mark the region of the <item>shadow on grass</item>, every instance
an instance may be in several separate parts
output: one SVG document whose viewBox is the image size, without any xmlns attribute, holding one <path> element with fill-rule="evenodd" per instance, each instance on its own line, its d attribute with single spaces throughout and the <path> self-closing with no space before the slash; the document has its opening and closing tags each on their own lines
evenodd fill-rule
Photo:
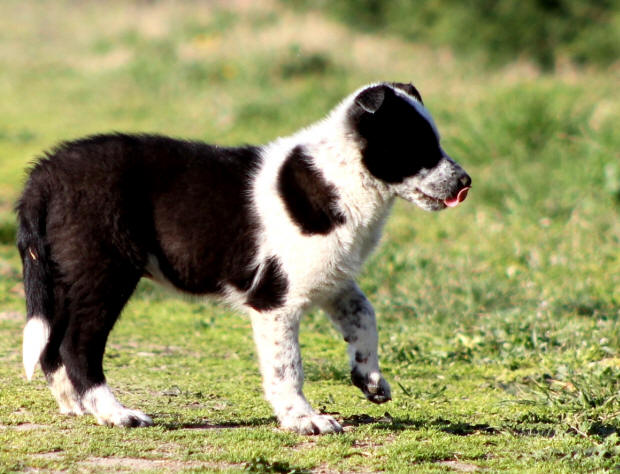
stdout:
<svg viewBox="0 0 620 474">
<path fill-rule="evenodd" d="M 374 424 L 376 428 L 391 431 L 403 431 L 409 429 L 434 428 L 446 433 L 462 436 L 466 436 L 474 434 L 496 434 L 500 431 L 485 423 L 474 424 L 458 421 L 452 421 L 441 418 L 427 419 L 413 419 L 401 417 L 393 417 L 386 412 L 384 416 L 375 418 L 366 414 L 354 415 L 344 419 L 344 426 L 358 426 L 368 424 Z"/>
<path fill-rule="evenodd" d="M 553 426 L 553 423 L 531 423 L 508 422 L 497 428 L 485 423 L 472 423 L 448 420 L 440 417 L 430 419 L 426 418 L 412 419 L 405 417 L 393 417 L 386 412 L 382 417 L 374 417 L 367 414 L 357 414 L 343 418 L 342 423 L 343 427 L 356 427 L 373 424 L 376 429 L 392 432 L 396 432 L 408 430 L 431 429 L 458 436 L 483 435 L 497 435 L 503 433 L 509 433 L 516 436 L 554 438 L 558 433 L 557 426 Z M 168 422 L 161 425 L 167 430 L 207 430 L 232 429 L 267 426 L 278 426 L 275 417 L 256 417 L 245 420 L 239 420 L 216 423 L 205 422 L 187 423 Z M 588 435 L 595 435 L 603 439 L 613 434 L 620 434 L 619 427 L 611 424 L 594 423 L 588 431 Z M 572 429 L 564 431 L 570 434 L 579 434 Z"/>
<path fill-rule="evenodd" d="M 461 436 L 466 436 L 474 434 L 496 434 L 500 431 L 485 423 L 472 424 L 459 421 L 454 422 L 441 418 L 437 418 L 431 422 L 431 426 L 437 427 L 441 431 L 449 434 L 453 434 Z"/>
<path fill-rule="evenodd" d="M 452 421 L 441 418 L 429 419 L 413 419 L 401 417 L 393 417 L 387 413 L 383 416 L 375 417 L 365 414 L 353 415 L 349 417 L 343 418 L 343 426 L 355 427 L 369 424 L 373 424 L 375 428 L 390 431 L 403 431 L 409 429 L 435 428 L 446 433 L 464 436 L 475 434 L 496 434 L 500 431 L 487 424 L 471 424 L 459 421 Z M 196 430 L 229 429 L 266 426 L 277 424 L 275 417 L 264 417 L 260 418 L 251 418 L 244 420 L 227 421 L 218 423 L 211 423 L 204 421 L 193 423 L 169 422 L 160 425 L 170 431 L 183 429 Z"/>
<path fill-rule="evenodd" d="M 561 421 L 549 419 L 544 422 L 531 423 L 525 420 L 516 421 L 510 421 L 503 423 L 497 428 L 485 423 L 471 423 L 460 421 L 452 421 L 439 417 L 431 419 L 413 419 L 402 417 L 391 417 L 387 411 L 383 417 L 373 417 L 366 414 L 354 415 L 343 419 L 343 425 L 353 427 L 371 424 L 377 429 L 394 432 L 412 429 L 436 429 L 442 432 L 459 436 L 467 436 L 479 434 L 486 435 L 495 435 L 503 433 L 509 433 L 516 436 L 522 436 L 552 438 L 561 432 L 577 435 L 583 435 L 573 428 L 565 429 L 558 429 Z M 595 436 L 604 439 L 614 434 L 620 434 L 620 427 L 613 424 L 594 422 L 587 431 L 588 436 Z"/>
<path fill-rule="evenodd" d="M 620 426 L 616 425 L 597 422 L 594 422 L 589 428 L 587 433 L 590 435 L 594 435 L 598 436 L 603 439 L 604 439 L 614 434 L 620 435 Z"/>
<path fill-rule="evenodd" d="M 617 308 L 612 302 L 591 298 L 585 297 L 581 299 L 576 298 L 558 302 L 555 304 L 554 313 L 561 314 L 575 315 L 583 317 L 588 317 L 608 319 L 612 320 L 617 318 Z"/>
<path fill-rule="evenodd" d="M 194 423 L 166 422 L 160 425 L 164 428 L 171 431 L 183 429 L 198 430 L 223 429 L 231 429 L 238 428 L 255 427 L 273 425 L 276 421 L 275 417 L 263 417 L 261 418 L 249 418 L 245 420 L 226 421 L 219 423 L 211 423 L 203 421 Z"/>
</svg>

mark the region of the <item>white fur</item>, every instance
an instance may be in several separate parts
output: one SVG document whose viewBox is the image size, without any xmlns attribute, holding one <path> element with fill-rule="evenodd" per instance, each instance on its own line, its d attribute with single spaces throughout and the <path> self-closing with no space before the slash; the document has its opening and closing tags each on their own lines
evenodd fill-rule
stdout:
<svg viewBox="0 0 620 474">
<path fill-rule="evenodd" d="M 257 175 L 252 193 L 252 201 L 262 224 L 257 261 L 262 261 L 270 255 L 276 255 L 286 272 L 290 284 L 286 302 L 297 306 L 314 302 L 323 293 L 330 293 L 354 275 L 358 273 L 365 259 L 378 241 L 381 230 L 393 202 L 393 197 L 385 186 L 371 178 L 361 161 L 359 145 L 354 137 L 349 136 L 344 124 L 346 111 L 351 100 L 338 107 L 324 120 L 292 136 L 279 139 L 266 146 L 263 151 L 264 163 Z M 290 217 L 278 192 L 278 176 L 280 168 L 293 149 L 302 145 L 327 182 L 336 186 L 339 198 L 338 205 L 345 215 L 347 221 L 328 234 L 303 235 Z"/>
<path fill-rule="evenodd" d="M 51 374 L 48 378 L 49 387 L 58 404 L 62 414 L 71 415 L 82 415 L 85 411 L 80 400 L 80 397 L 69 377 L 63 364 L 61 367 Z"/>
<path fill-rule="evenodd" d="M 254 338 L 257 348 L 263 381 L 263 386 L 266 399 L 271 403 L 282 428 L 304 434 L 317 434 L 343 431 L 340 425 L 332 416 L 320 414 L 314 411 L 302 392 L 303 382 L 303 370 L 298 339 L 299 321 L 302 314 L 301 311 L 290 313 L 278 311 L 268 314 L 251 311 Z"/>
<path fill-rule="evenodd" d="M 149 416 L 138 410 L 132 410 L 125 407 L 118 401 L 110 389 L 106 384 L 102 384 L 88 390 L 83 396 L 81 401 L 85 409 L 95 417 L 98 423 L 102 425 L 135 427 L 150 426 L 154 423 Z"/>
<path fill-rule="evenodd" d="M 40 357 L 48 342 L 50 333 L 50 325 L 42 316 L 34 315 L 28 321 L 23 332 L 23 363 L 25 370 L 27 379 L 30 381 L 32 379 L 36 365 L 39 361 Z"/>
</svg>

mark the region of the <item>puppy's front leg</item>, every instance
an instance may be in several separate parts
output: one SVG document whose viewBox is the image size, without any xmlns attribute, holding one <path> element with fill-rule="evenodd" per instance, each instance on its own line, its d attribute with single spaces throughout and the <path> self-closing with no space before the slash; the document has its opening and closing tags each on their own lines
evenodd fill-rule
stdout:
<svg viewBox="0 0 620 474">
<path fill-rule="evenodd" d="M 391 400 L 391 390 L 389 385 L 382 376 L 379 367 L 377 347 L 378 343 L 378 338 L 374 308 L 354 281 L 350 281 L 342 290 L 331 297 L 328 301 L 323 304 L 323 308 L 327 313 L 348 344 L 348 351 L 351 368 L 351 376 L 353 384 L 360 388 L 369 401 L 376 403 L 383 403 Z"/>
<path fill-rule="evenodd" d="M 298 340 L 299 322 L 301 315 L 301 311 L 293 312 L 277 312 L 261 313 L 253 311 L 251 315 L 254 335 L 263 379 L 263 387 L 266 398 L 271 403 L 282 428 L 304 434 L 322 434 L 342 431 L 342 427 L 330 415 L 322 415 L 313 410 L 302 392 L 303 382 L 303 370 Z"/>
</svg>

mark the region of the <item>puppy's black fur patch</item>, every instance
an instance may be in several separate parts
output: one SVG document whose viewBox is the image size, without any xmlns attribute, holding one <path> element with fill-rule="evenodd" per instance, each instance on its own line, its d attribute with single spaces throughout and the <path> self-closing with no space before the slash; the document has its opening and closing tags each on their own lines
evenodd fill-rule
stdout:
<svg viewBox="0 0 620 474">
<path fill-rule="evenodd" d="M 297 146 L 291 152 L 282 166 L 278 178 L 278 189 L 281 197 L 291 218 L 300 229 L 303 234 L 327 234 L 336 226 L 344 224 L 346 220 L 337 203 L 338 195 L 335 187 L 326 181 L 320 171 L 313 167 L 312 158 L 307 154 L 302 146 Z"/>
<path fill-rule="evenodd" d="M 246 303 L 253 308 L 259 311 L 271 310 L 281 306 L 283 304 L 288 287 L 288 282 L 280 263 L 277 257 L 273 256 L 266 260 L 265 265 L 259 280 L 249 294 Z"/>
<path fill-rule="evenodd" d="M 379 85 L 365 90 L 356 98 L 357 107 L 350 108 L 349 117 L 352 129 L 356 130 L 362 141 L 362 160 L 372 175 L 388 183 L 399 183 L 423 169 L 433 168 L 443 156 L 437 135 L 428 121 L 417 110 L 396 94 L 392 88 L 385 85 Z M 409 92 L 419 97 L 416 89 Z M 402 89 L 409 93 L 405 85 L 400 85 Z"/>
<path fill-rule="evenodd" d="M 161 137 L 148 137 L 157 142 L 155 146 L 166 150 L 163 157 L 151 156 L 148 168 L 149 180 L 152 184 L 150 192 L 155 241 L 150 248 L 152 254 L 156 256 L 161 270 L 165 277 L 178 288 L 195 294 L 220 293 L 225 284 L 231 284 L 241 290 L 247 290 L 256 274 L 256 267 L 253 261 L 256 253 L 257 218 L 251 209 L 249 191 L 253 173 L 260 164 L 259 148 L 250 147 L 236 148 L 220 148 L 198 143 L 172 140 Z M 144 155 L 156 154 L 156 150 L 144 150 Z"/>
<path fill-rule="evenodd" d="M 247 292 L 256 274 L 256 247 L 257 219 L 249 204 L 249 191 L 253 172 L 261 163 L 259 149 L 253 147 L 223 148 L 158 136 L 113 134 L 95 136 L 61 145 L 44 157 L 32 170 L 17 209 L 20 225 L 18 246 L 25 262 L 25 282 L 32 312 L 39 312 L 53 320 L 49 342 L 41 357 L 42 367 L 47 376 L 63 363 L 78 392 L 104 381 L 102 361 L 107 336 L 142 275 L 151 276 L 146 268 L 150 255 L 155 256 L 161 273 L 180 290 L 195 294 L 221 293 L 227 283 Z M 268 262 L 267 274 L 279 276 L 273 284 L 261 283 L 250 297 L 260 309 L 278 304 L 286 288 L 285 276 Z M 53 267 L 44 267 L 50 261 L 54 262 Z"/>
</svg>

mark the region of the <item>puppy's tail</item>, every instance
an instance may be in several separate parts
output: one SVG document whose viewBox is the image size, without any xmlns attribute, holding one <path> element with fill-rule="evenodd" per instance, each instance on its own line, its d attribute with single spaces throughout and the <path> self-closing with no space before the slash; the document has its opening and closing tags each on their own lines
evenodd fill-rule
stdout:
<svg viewBox="0 0 620 474">
<path fill-rule="evenodd" d="M 41 356 L 49 340 L 54 308 L 53 276 L 46 236 L 46 226 L 47 210 L 49 193 L 42 177 L 40 168 L 35 168 L 32 173 L 21 198 L 16 207 L 18 219 L 17 244 L 23 264 L 23 277 L 27 311 L 27 321 L 23 334 L 23 361 L 27 379 L 31 380 L 35 367 Z"/>
</svg>

